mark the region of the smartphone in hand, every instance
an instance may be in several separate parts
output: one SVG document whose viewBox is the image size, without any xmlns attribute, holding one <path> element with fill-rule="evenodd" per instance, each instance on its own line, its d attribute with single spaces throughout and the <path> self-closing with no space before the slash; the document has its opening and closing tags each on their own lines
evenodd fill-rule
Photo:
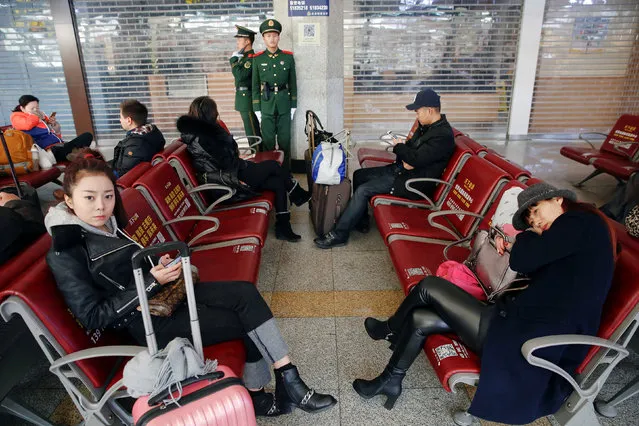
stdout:
<svg viewBox="0 0 639 426">
<path fill-rule="evenodd" d="M 55 117 L 57 113 L 57 111 L 56 113 L 55 111 L 51 113 L 49 117 L 51 118 L 55 118 Z"/>
<path fill-rule="evenodd" d="M 178 256 L 170 262 L 166 265 L 165 264 L 165 268 L 167 268 L 175 265 L 181 262 L 181 256 Z"/>
</svg>

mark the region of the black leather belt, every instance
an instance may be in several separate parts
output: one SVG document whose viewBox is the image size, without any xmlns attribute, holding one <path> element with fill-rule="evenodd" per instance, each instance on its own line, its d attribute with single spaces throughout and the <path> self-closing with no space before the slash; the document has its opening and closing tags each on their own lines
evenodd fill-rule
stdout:
<svg viewBox="0 0 639 426">
<path fill-rule="evenodd" d="M 288 88 L 287 84 L 283 84 L 283 85 L 276 86 L 272 86 L 271 89 L 273 92 L 278 93 L 279 90 L 284 90 Z"/>
</svg>

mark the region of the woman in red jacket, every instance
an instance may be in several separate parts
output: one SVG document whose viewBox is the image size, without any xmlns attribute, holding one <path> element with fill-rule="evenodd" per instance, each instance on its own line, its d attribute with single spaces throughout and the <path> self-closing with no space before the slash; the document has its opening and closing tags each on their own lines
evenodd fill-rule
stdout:
<svg viewBox="0 0 639 426">
<path fill-rule="evenodd" d="M 42 148 L 51 151 L 54 155 L 57 162 L 66 161 L 67 155 L 71 153 L 74 148 L 81 148 L 90 146 L 93 139 L 93 135 L 87 132 L 66 143 L 62 140 L 60 125 L 55 118 L 55 112 L 48 116 L 43 113 L 39 107 L 39 99 L 31 95 L 24 95 L 19 98 L 19 103 L 15 108 L 10 117 L 11 123 L 13 128 L 31 135 L 35 143 Z"/>
</svg>

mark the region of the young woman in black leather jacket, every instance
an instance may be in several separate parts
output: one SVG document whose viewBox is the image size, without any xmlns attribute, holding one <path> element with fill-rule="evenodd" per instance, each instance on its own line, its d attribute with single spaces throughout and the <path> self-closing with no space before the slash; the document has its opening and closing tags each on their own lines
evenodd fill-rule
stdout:
<svg viewBox="0 0 639 426">
<path fill-rule="evenodd" d="M 144 327 L 139 311 L 131 261 L 131 256 L 141 247 L 119 228 L 127 223 L 115 183 L 113 172 L 96 151 L 84 151 L 65 170 L 64 183 L 65 201 L 50 210 L 45 219 L 45 224 L 54 242 L 46 258 L 62 294 L 71 311 L 86 329 L 111 328 L 126 330 L 141 345 L 146 345 Z M 195 288 L 204 346 L 241 338 L 246 346 L 247 358 L 244 370 L 244 382 L 251 392 L 256 414 L 272 416 L 290 412 L 293 406 L 311 413 L 327 409 L 336 403 L 334 397 L 315 392 L 306 386 L 288 356 L 288 348 L 281 335 L 269 307 L 253 284 L 246 282 L 201 282 Z M 182 303 L 170 317 L 152 317 L 159 347 L 164 347 L 175 337 L 190 338 L 188 307 Z M 161 286 L 178 278 L 181 271 L 181 264 L 165 267 L 172 259 L 167 255 L 148 263 L 143 269 L 148 296 L 152 297 Z M 262 389 L 270 380 L 270 364 L 274 365 L 276 377 L 276 397 Z"/>
<path fill-rule="evenodd" d="M 290 213 L 288 209 L 288 200 L 299 206 L 309 201 L 311 194 L 300 186 L 277 162 L 272 160 L 256 163 L 239 158 L 238 145 L 230 133 L 218 123 L 219 115 L 215 101 L 206 95 L 193 100 L 187 116 L 181 116 L 177 123 L 181 137 L 193 159 L 200 183 L 217 183 L 228 186 L 237 191 L 236 193 L 250 195 L 263 190 L 271 190 L 275 192 L 276 227 L 276 239 L 294 242 L 302 238 L 291 230 Z"/>
</svg>

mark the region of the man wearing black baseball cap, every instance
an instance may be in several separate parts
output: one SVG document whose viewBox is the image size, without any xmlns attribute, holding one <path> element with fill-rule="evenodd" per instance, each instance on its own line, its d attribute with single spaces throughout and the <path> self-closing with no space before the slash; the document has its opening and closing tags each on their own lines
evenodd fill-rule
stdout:
<svg viewBox="0 0 639 426">
<path fill-rule="evenodd" d="M 389 194 L 410 199 L 421 199 L 420 193 L 431 197 L 436 187 L 435 182 L 416 182 L 410 185 L 417 191 L 410 191 L 406 186 L 406 181 L 415 178 L 440 178 L 454 151 L 455 146 L 453 132 L 444 115 L 440 113 L 440 97 L 433 89 L 427 88 L 419 92 L 412 103 L 405 107 L 409 110 L 415 111 L 419 126 L 409 140 L 393 139 L 393 151 L 397 157 L 396 162 L 387 166 L 355 170 L 353 182 L 354 188 L 353 196 L 333 230 L 325 235 L 314 240 L 318 247 L 325 249 L 346 244 L 351 229 L 356 229 L 361 232 L 368 232 L 369 228 L 368 205 L 370 198 L 379 194 Z"/>
</svg>

